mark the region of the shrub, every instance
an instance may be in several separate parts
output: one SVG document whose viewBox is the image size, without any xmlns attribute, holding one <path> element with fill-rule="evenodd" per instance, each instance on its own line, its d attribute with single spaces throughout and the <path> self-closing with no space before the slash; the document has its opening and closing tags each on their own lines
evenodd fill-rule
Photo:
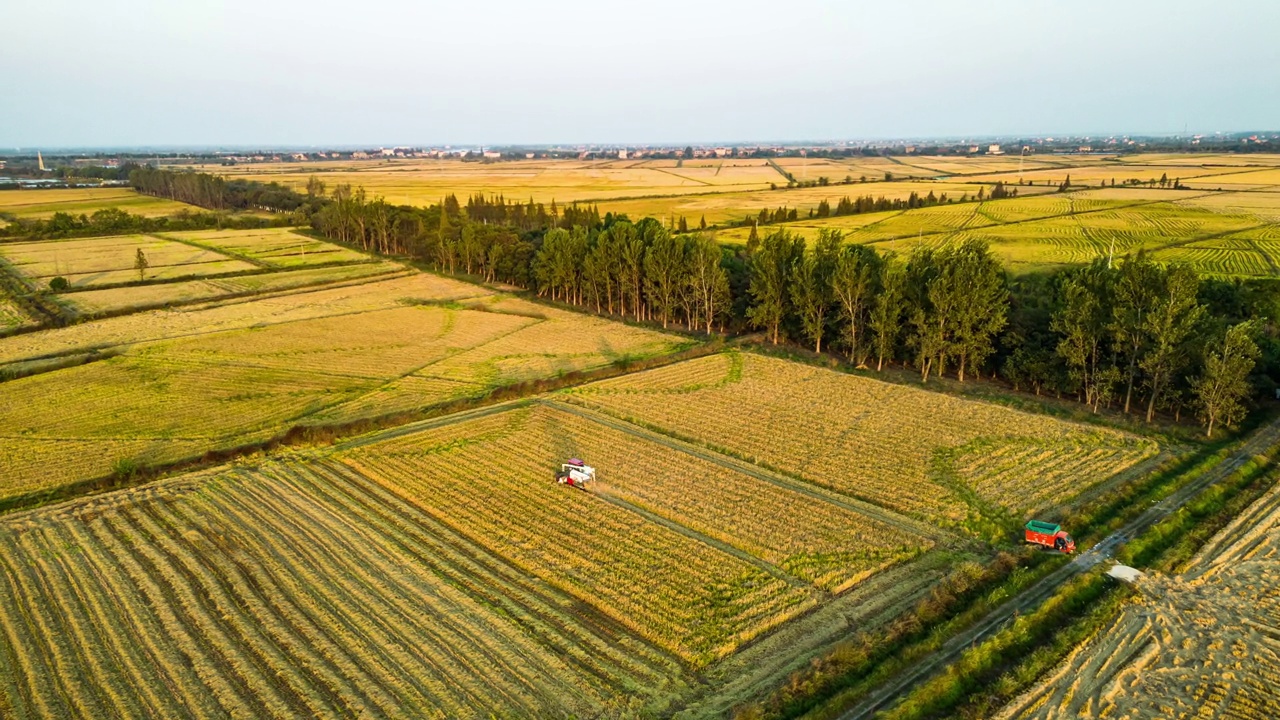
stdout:
<svg viewBox="0 0 1280 720">
<path fill-rule="evenodd" d="M 58 276 L 51 279 L 49 283 L 49 289 L 54 292 L 65 292 L 70 286 L 70 282 L 64 277 Z"/>
</svg>

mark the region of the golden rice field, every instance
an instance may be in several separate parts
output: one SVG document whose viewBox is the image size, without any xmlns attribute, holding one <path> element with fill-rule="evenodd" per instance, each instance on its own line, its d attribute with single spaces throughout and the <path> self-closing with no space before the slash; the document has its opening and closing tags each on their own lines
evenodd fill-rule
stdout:
<svg viewBox="0 0 1280 720">
<path fill-rule="evenodd" d="M 274 462 L 184 476 L 155 485 L 8 516 L 0 520 L 0 702 L 8 717 L 430 717 L 437 718 L 649 716 L 662 711 L 685 686 L 686 670 L 674 655 L 640 638 L 596 600 L 530 575 L 503 552 L 494 551 L 341 464 Z M 683 536 L 652 530 L 660 548 L 683 553 L 690 565 L 675 567 L 660 585 L 698 597 L 720 598 L 716 581 L 739 589 L 749 576 L 762 581 L 753 596 L 797 594 L 710 549 L 692 548 Z M 627 528 L 626 520 L 606 511 L 596 514 L 614 532 Z M 607 551 L 622 559 L 625 544 Z"/>
<path fill-rule="evenodd" d="M 288 268 L 322 264 L 366 261 L 368 256 L 360 252 L 302 235 L 289 228 L 270 228 L 257 230 L 224 230 L 186 231 L 165 233 L 159 237 L 171 237 L 191 245 L 202 247 L 267 267 Z"/>
<path fill-rule="evenodd" d="M 12 242 L 0 244 L 0 256 L 10 264 L 15 271 L 37 286 L 47 286 L 49 280 L 57 276 L 65 277 L 73 288 L 117 283 L 138 282 L 139 274 L 135 268 L 136 254 L 141 249 L 150 264 L 142 274 L 147 281 L 181 277 L 225 274 L 253 270 L 257 266 L 217 252 L 153 236 L 132 235 L 68 240 L 49 240 L 29 242 Z"/>
<path fill-rule="evenodd" d="M 443 302 L 482 292 L 479 287 L 416 275 L 350 287 L 295 293 L 230 304 L 137 314 L 0 339 L 0 358 L 14 365 L 56 353 L 72 355 L 99 348 L 120 352 L 116 357 L 0 383 L 0 465 L 6 468 L 0 499 L 18 497 L 108 475 L 119 461 L 147 464 L 170 462 L 273 437 L 296 425 L 332 423 L 413 410 L 451 400 L 481 395 L 496 387 L 601 366 L 625 357 L 638 358 L 670 352 L 686 342 L 674 336 L 565 312 L 536 313 L 540 308 L 520 301 L 475 309 Z"/>
<path fill-rule="evenodd" d="M 1068 655 L 1064 662 L 1002 711 L 1001 720 L 1063 720 L 1085 716 L 1136 720 L 1140 718 L 1232 718 L 1258 720 L 1273 718 L 1280 703 L 1280 655 L 1277 651 L 1276 627 L 1280 625 L 1280 601 L 1274 591 L 1280 581 L 1280 490 L 1271 490 L 1206 545 L 1183 572 L 1170 576 L 1148 574 L 1137 581 L 1139 596 L 1125 607 L 1117 618 Z"/>
<path fill-rule="evenodd" d="M 1249 241 L 1254 234 L 1270 232 L 1280 214 L 1280 193 L 1185 191 L 1138 188 L 1098 188 L 1067 193 L 1040 194 L 1001 200 L 806 220 L 761 228 L 762 233 L 782 228 L 812 238 L 822 229 L 839 229 L 849 242 L 871 244 L 879 249 L 908 254 L 918 245 L 935 247 L 971 238 L 982 239 L 1015 272 L 1089 262 L 1098 257 L 1119 256 L 1145 248 L 1156 260 L 1189 262 L 1202 273 L 1225 276 L 1280 277 L 1276 256 L 1268 244 Z M 751 228 L 716 231 L 716 237 L 725 243 L 745 243 Z"/>
<path fill-rule="evenodd" d="M 1072 496 L 1146 460 L 1158 451 L 1154 442 L 1116 431 L 1092 428 L 998 406 L 747 353 L 730 352 L 561 391 L 563 399 L 721 451 L 799 479 L 918 518 L 958 526 L 987 512 L 986 505 L 1025 515 L 1070 500 Z"/>
<path fill-rule="evenodd" d="M 64 295 L 63 299 L 83 314 L 93 314 L 135 310 L 197 302 L 250 294 L 280 291 L 346 282 L 366 280 L 382 276 L 390 276 L 406 272 L 403 266 L 393 262 L 362 262 L 344 265 L 241 275 L 204 280 L 196 280 L 82 291 Z"/>
<path fill-rule="evenodd" d="M 773 210 L 779 207 L 795 208 L 803 219 L 825 199 L 833 209 L 843 197 L 855 198 L 867 195 L 895 200 L 905 200 L 914 193 L 923 198 L 931 192 L 957 200 L 966 195 L 975 198 L 981 187 L 989 191 L 989 186 L 954 182 L 921 181 L 917 182 L 874 182 L 797 188 L 783 191 L 723 192 L 666 197 L 606 201 L 599 204 L 601 212 L 624 213 L 634 221 L 650 215 L 665 222 L 672 218 L 685 217 L 694 229 L 703 217 L 709 225 L 728 222 L 742 222 L 746 216 L 756 216 L 761 208 Z M 1028 187 L 1019 189 L 1030 195 L 1052 192 L 1050 187 Z"/>
<path fill-rule="evenodd" d="M 464 162 L 456 160 L 412 159 L 255 164 L 233 167 L 211 166 L 194 168 L 231 177 L 279 183 L 302 190 L 313 174 L 330 188 L 343 183 L 364 187 L 369 196 L 379 196 L 394 204 L 429 205 L 452 193 L 462 199 L 476 193 L 501 194 L 510 200 L 566 203 L 609 198 L 683 194 L 696 192 L 768 189 L 770 183 L 785 183 L 786 179 L 761 160 L 722 159 L 711 162 L 693 161 L 677 168 L 675 162 L 635 160 L 524 160 L 495 163 Z"/>
<path fill-rule="evenodd" d="M 20 219 L 46 219 L 59 212 L 75 215 L 91 215 L 99 210 L 115 208 L 137 215 L 152 217 L 169 215 L 181 211 L 200 211 L 197 207 L 178 202 L 140 194 L 130 188 L 112 187 L 41 189 L 25 189 L 0 191 L 0 213 L 10 214 Z"/>
</svg>

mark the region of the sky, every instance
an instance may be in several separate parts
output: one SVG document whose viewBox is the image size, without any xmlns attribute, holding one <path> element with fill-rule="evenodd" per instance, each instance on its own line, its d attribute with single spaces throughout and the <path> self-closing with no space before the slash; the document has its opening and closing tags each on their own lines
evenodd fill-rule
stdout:
<svg viewBox="0 0 1280 720">
<path fill-rule="evenodd" d="M 1131 0 L 755 1 L 646 0 L 642 2 L 343 0 L 2 0 L 0 12 L 0 148 L 210 145 L 230 146 L 423 145 L 737 142 L 1071 134 L 1092 135 L 1268 130 L 1280 128 L 1280 2 L 1261 0 L 1201 2 Z"/>
</svg>

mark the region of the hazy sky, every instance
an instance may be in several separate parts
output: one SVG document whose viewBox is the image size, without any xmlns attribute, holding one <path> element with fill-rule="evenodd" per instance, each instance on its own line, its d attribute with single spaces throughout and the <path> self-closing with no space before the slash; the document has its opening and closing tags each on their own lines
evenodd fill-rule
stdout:
<svg viewBox="0 0 1280 720">
<path fill-rule="evenodd" d="M 1011 134 L 1211 131 L 1280 128 L 1280 3 L 1275 0 L 1194 2 L 1116 0 L 902 1 L 746 1 L 542 2 L 345 0 L 0 0 L 0 147 L 192 144 L 381 144 L 725 141 Z"/>
</svg>

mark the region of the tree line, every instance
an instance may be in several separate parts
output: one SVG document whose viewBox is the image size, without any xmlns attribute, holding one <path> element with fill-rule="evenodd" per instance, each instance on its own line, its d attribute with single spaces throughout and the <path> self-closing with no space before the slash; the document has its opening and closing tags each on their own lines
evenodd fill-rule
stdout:
<svg viewBox="0 0 1280 720">
<path fill-rule="evenodd" d="M 881 369 L 894 364 L 914 369 L 924 382 L 938 376 L 997 376 L 1019 389 L 1077 398 L 1095 412 L 1108 407 L 1154 419 L 1156 413 L 1195 410 L 1208 430 L 1240 420 L 1252 392 L 1273 390 L 1280 349 L 1273 319 L 1280 306 L 1280 283 L 1203 280 L 1188 265 L 1159 265 L 1141 252 L 1111 265 L 1103 258 L 1086 267 L 1011 277 L 982 241 L 919 247 L 904 256 L 846 242 L 837 230 L 824 230 L 811 241 L 781 228 L 761 237 L 755 226 L 745 247 L 725 247 L 703 233 L 679 233 L 652 217 L 636 221 L 586 206 L 510 202 L 498 196 L 473 195 L 463 205 L 453 195 L 425 208 L 394 206 L 343 184 L 330 193 L 314 178 L 305 195 L 297 192 L 296 221 L 310 224 L 319 235 L 367 250 L 415 258 L 442 272 L 465 274 L 527 288 L 542 297 L 618 317 L 705 332 L 761 330 L 772 343 L 797 342 L 817 352 L 837 352 L 856 365 Z"/>
</svg>

